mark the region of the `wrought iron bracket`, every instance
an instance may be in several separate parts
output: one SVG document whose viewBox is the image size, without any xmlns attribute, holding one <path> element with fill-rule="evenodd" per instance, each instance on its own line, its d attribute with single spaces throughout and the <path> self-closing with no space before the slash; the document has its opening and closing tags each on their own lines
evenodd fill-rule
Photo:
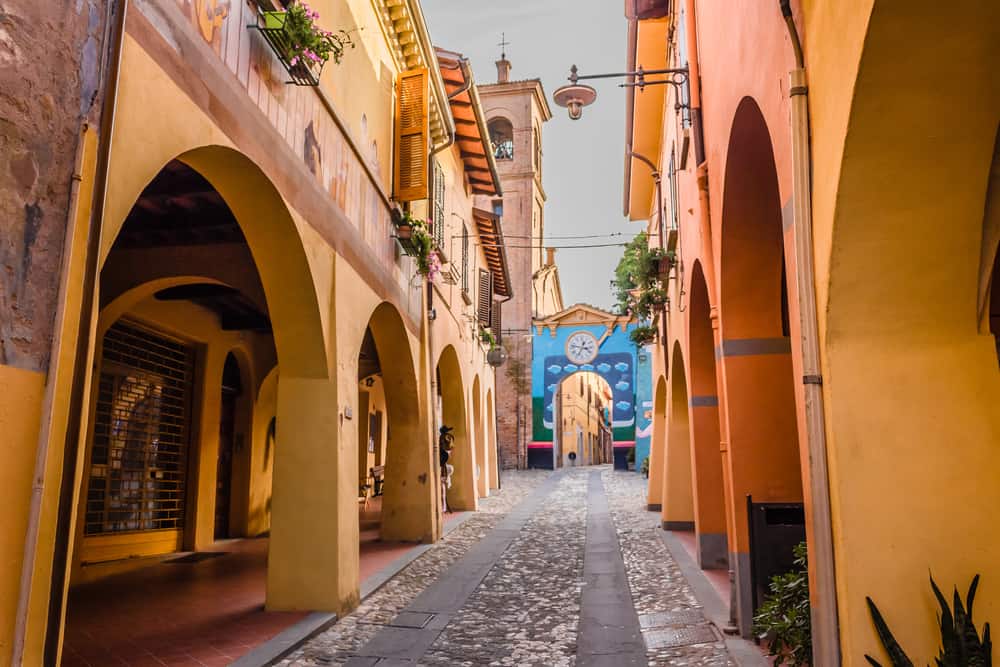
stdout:
<svg viewBox="0 0 1000 667">
<path fill-rule="evenodd" d="M 577 66 L 573 64 L 568 79 L 574 86 L 579 80 L 626 77 L 633 80 L 620 83 L 618 87 L 630 87 L 642 90 L 648 85 L 672 85 L 676 92 L 675 110 L 686 109 L 690 110 L 689 104 L 681 101 L 690 97 L 681 95 L 682 87 L 689 85 L 689 71 L 687 67 L 646 70 L 640 65 L 635 71 L 589 75 L 579 75 Z M 665 77 L 649 80 L 647 76 L 661 76 Z"/>
</svg>

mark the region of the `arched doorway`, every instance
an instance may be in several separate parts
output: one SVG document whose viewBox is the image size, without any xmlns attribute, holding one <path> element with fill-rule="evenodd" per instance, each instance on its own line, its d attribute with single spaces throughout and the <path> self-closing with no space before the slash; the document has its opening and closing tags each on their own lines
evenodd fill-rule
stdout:
<svg viewBox="0 0 1000 667">
<path fill-rule="evenodd" d="M 421 418 L 418 386 L 410 337 L 400 314 L 392 304 L 385 302 L 375 308 L 363 335 L 360 347 L 358 376 L 362 385 L 367 385 L 368 378 L 377 377 L 384 397 L 385 443 L 375 446 L 383 450 L 383 480 L 379 533 L 382 540 L 432 542 L 437 534 L 436 490 L 437 461 L 432 461 L 433 450 L 429 441 L 430 434 Z M 379 412 L 378 396 L 370 394 L 368 413 Z"/>
<path fill-rule="evenodd" d="M 661 376 L 656 383 L 654 391 L 652 436 L 649 463 L 649 475 L 647 489 L 647 510 L 659 512 L 662 510 L 664 460 L 667 435 L 667 380 Z"/>
<path fill-rule="evenodd" d="M 664 444 L 662 505 L 661 516 L 663 530 L 692 531 L 694 527 L 694 500 L 692 488 L 692 465 L 688 401 L 688 392 L 684 361 L 679 342 L 675 342 L 670 365 L 667 430 Z"/>
<path fill-rule="evenodd" d="M 793 253 L 786 253 L 777 175 L 769 131 L 756 101 L 745 97 L 735 113 L 729 141 L 724 183 L 720 273 L 720 357 L 725 394 L 724 441 L 728 457 L 727 471 L 731 488 L 726 500 L 735 530 L 729 546 L 737 583 L 737 616 L 742 634 L 749 637 L 754 607 L 762 601 L 769 577 L 760 564 L 768 562 L 776 571 L 792 565 L 792 544 L 774 544 L 751 551 L 749 503 L 799 503 L 799 525 L 804 539 L 803 499 L 789 321 L 787 275 L 785 258 Z"/>
<path fill-rule="evenodd" d="M 477 492 L 480 498 L 487 497 L 489 493 L 489 482 L 491 473 L 490 464 L 490 458 L 488 452 L 488 439 L 485 431 L 484 418 L 484 406 L 481 393 L 480 379 L 478 375 L 473 380 L 470 410 L 473 416 L 473 429 L 476 457 L 476 480 Z"/>
<path fill-rule="evenodd" d="M 492 389 L 488 389 L 486 393 L 486 419 L 485 428 L 488 440 L 487 446 L 488 450 L 489 470 L 489 488 L 497 491 L 500 487 L 496 419 L 494 411 L 493 397 L 493 393 Z"/>
<path fill-rule="evenodd" d="M 695 262 L 692 272 L 690 293 L 688 347 L 691 391 L 690 402 L 690 421 L 695 509 L 695 525 L 699 566 L 705 569 L 722 569 L 728 567 L 727 530 L 725 507 L 725 489 L 722 457 L 719 449 L 720 439 L 720 422 L 714 342 L 707 285 L 700 262 Z"/>
<path fill-rule="evenodd" d="M 611 436 L 612 390 L 606 379 L 598 373 L 587 371 L 579 371 L 563 378 L 556 389 L 554 429 L 554 467 L 595 465 L 609 462 L 604 445 Z"/>
<path fill-rule="evenodd" d="M 475 510 L 477 506 L 477 496 L 475 478 L 476 459 L 469 433 L 468 417 L 466 410 L 466 393 L 462 377 L 461 368 L 456 350 L 450 344 L 442 351 L 436 367 L 437 383 L 437 398 L 439 415 L 438 424 L 452 427 L 453 447 L 448 463 L 453 467 L 449 488 L 447 490 L 447 505 L 449 510 Z"/>
<path fill-rule="evenodd" d="M 352 584 L 349 563 L 344 577 L 306 575 L 315 586 L 285 586 L 280 577 L 292 567 L 331 569 L 346 565 L 326 545 L 337 545 L 342 535 L 328 530 L 307 555 L 289 546 L 304 538 L 300 527 L 327 521 L 339 511 L 335 495 L 323 506 L 295 494 L 308 484 L 308 471 L 287 468 L 292 484 L 283 483 L 273 463 L 274 440 L 262 425 L 281 417 L 291 441 L 278 459 L 306 451 L 320 455 L 335 434 L 316 414 L 294 414 L 304 376 L 311 380 L 311 396 L 321 396 L 328 365 L 311 274 L 295 225 L 276 190 L 255 165 L 237 152 L 217 146 L 190 151 L 167 163 L 137 192 L 120 219 L 107 214 L 98 287 L 99 314 L 92 337 L 95 363 L 87 431 L 77 454 L 80 465 L 78 524 L 58 528 L 74 533 L 68 571 L 54 570 L 49 614 L 59 619 L 63 576 L 71 578 L 65 643 L 71 648 L 84 637 L 112 655 L 123 645 L 155 640 L 160 632 L 181 637 L 234 616 L 233 604 L 263 609 L 266 581 L 269 604 L 335 608 L 348 596 L 343 590 Z M 201 586 L 227 588 L 238 580 L 251 582 L 249 597 L 217 595 L 185 617 L 183 629 L 164 622 L 164 605 L 176 605 Z M 184 574 L 182 565 L 224 555 L 227 562 L 197 582 Z M 258 535 L 271 529 L 271 539 L 215 544 L 217 538 Z M 295 509 L 296 530 L 277 509 L 280 500 Z M 282 365 L 281 387 L 265 386 L 264 378 L 275 378 L 279 357 Z M 56 654 L 59 632 L 50 629 L 50 655 Z M 139 612 L 133 604 L 137 599 L 146 599 Z"/>
</svg>

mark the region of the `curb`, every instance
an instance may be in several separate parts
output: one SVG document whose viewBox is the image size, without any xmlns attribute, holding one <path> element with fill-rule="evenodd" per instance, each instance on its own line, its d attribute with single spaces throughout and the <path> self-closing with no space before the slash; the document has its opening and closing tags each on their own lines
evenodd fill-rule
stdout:
<svg viewBox="0 0 1000 667">
<path fill-rule="evenodd" d="M 286 656 L 304 642 L 335 624 L 338 619 L 335 613 L 314 612 L 253 649 L 230 664 L 230 667 L 266 667 Z M 435 545 L 433 544 L 418 544 L 405 554 L 366 579 L 360 587 L 360 601 L 362 602 L 382 587 L 397 574 Z M 443 527 L 442 538 L 463 524 L 476 513 L 471 511 L 465 511 Z"/>
</svg>

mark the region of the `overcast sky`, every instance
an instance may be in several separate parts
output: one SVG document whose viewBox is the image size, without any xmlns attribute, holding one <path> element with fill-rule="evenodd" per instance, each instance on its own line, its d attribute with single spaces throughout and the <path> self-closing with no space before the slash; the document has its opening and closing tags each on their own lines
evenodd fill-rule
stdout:
<svg viewBox="0 0 1000 667">
<path fill-rule="evenodd" d="M 590 83 L 599 91 L 596 103 L 585 109 L 582 120 L 570 121 L 564 109 L 552 103 L 551 93 L 566 82 L 570 65 L 576 63 L 581 74 L 619 72 L 624 69 L 626 26 L 622 2 L 613 0 L 421 0 L 434 45 L 465 54 L 472 64 L 477 82 L 487 83 L 496 81 L 495 61 L 499 58 L 501 33 L 506 33 L 508 59 L 512 62 L 511 79 L 540 78 L 554 115 L 543 127 L 543 184 L 548 198 L 545 215 L 547 246 L 622 243 L 644 228 L 640 223 L 628 223 L 622 214 L 624 130 L 624 92 L 613 78 Z M 608 309 L 613 303 L 609 284 L 622 249 L 617 247 L 558 250 L 557 255 L 565 304 L 584 302 Z M 605 235 L 590 239 L 561 239 L 557 236 Z"/>
</svg>

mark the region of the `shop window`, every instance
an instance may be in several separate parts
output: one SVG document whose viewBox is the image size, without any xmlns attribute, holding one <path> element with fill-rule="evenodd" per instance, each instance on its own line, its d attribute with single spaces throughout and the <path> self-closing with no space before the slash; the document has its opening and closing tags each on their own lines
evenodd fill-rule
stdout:
<svg viewBox="0 0 1000 667">
<path fill-rule="evenodd" d="M 179 529 L 184 525 L 191 394 L 194 370 L 194 353 L 190 346 L 132 323 L 120 321 L 109 329 L 104 340 L 88 480 L 84 534 L 95 535 L 124 532 Z"/>
</svg>

